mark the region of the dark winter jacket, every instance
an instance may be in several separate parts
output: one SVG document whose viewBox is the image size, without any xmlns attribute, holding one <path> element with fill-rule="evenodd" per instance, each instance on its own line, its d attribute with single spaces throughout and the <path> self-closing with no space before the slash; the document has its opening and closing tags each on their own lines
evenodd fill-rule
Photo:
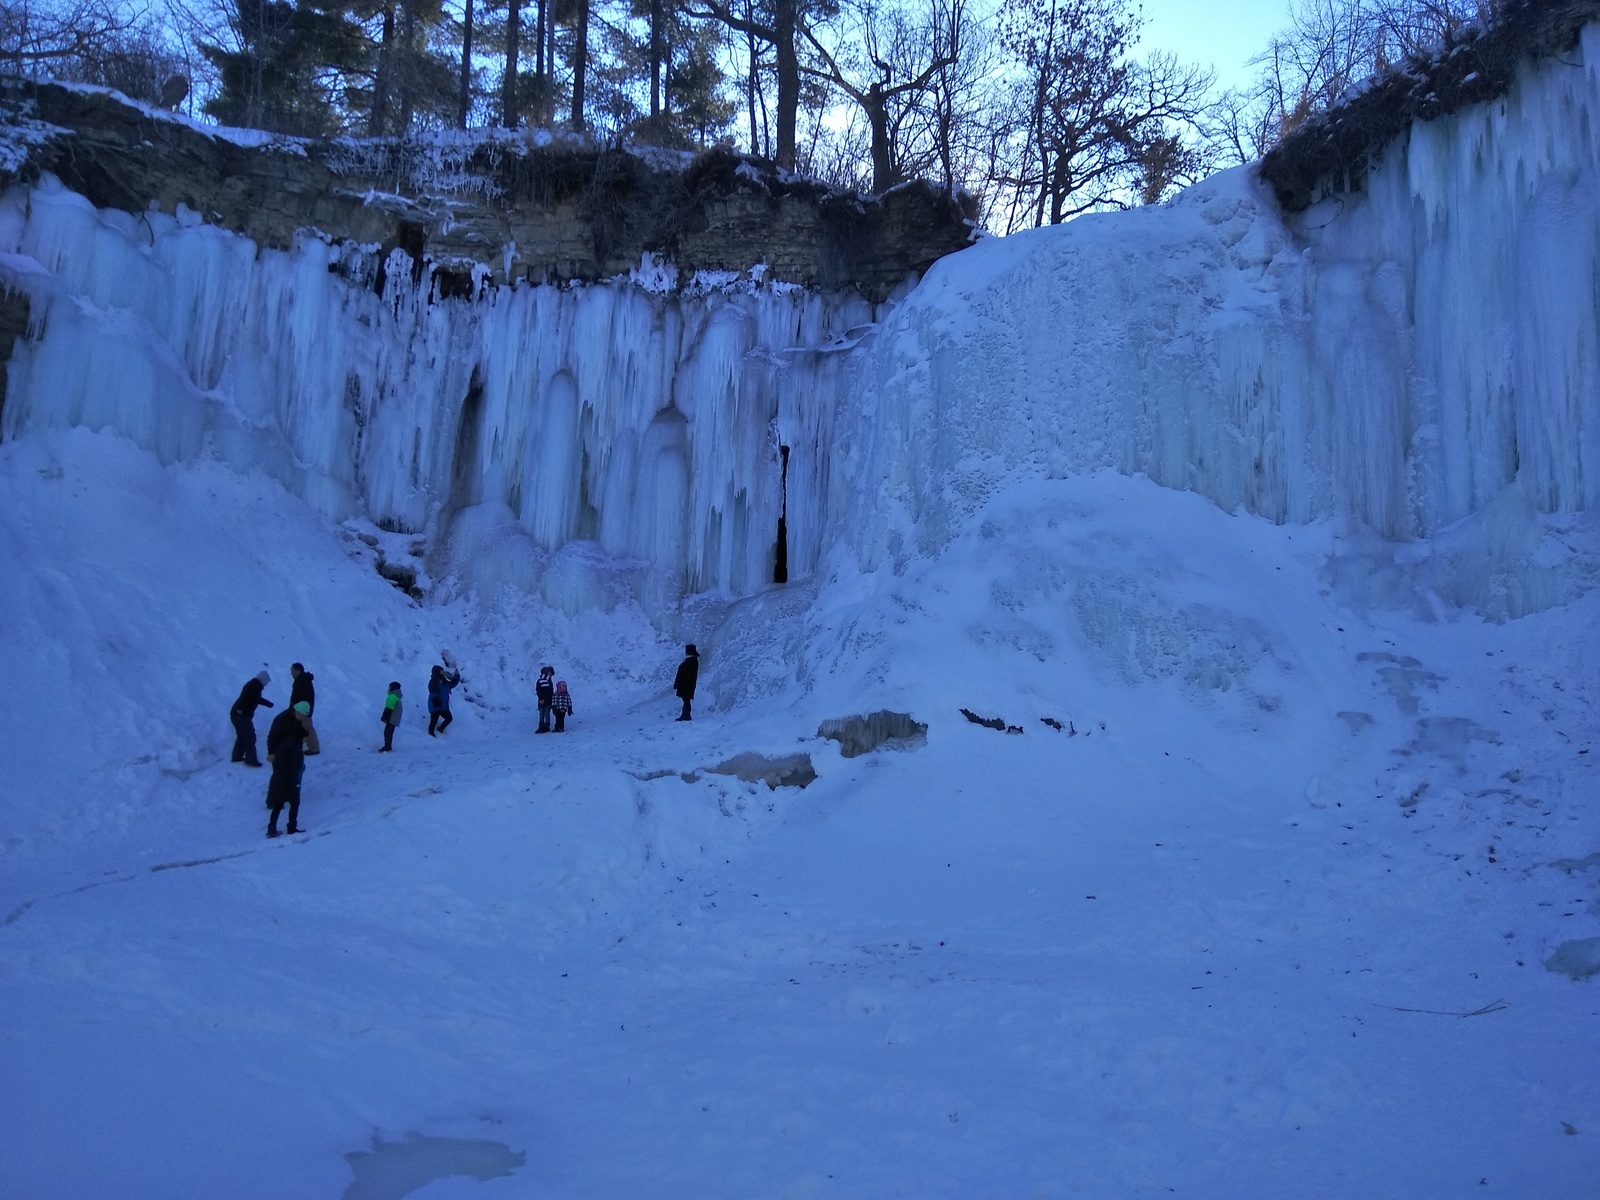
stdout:
<svg viewBox="0 0 1600 1200">
<path fill-rule="evenodd" d="M 554 682 L 548 677 L 541 677 L 536 684 L 536 702 L 541 708 L 551 705 L 555 693 Z"/>
<path fill-rule="evenodd" d="M 272 762 L 272 772 L 267 795 L 268 803 L 277 804 L 287 803 L 298 790 L 304 759 L 304 741 L 306 734 L 303 726 L 292 709 L 287 709 L 272 720 L 266 739 L 266 751 Z"/>
<path fill-rule="evenodd" d="M 446 673 L 441 671 L 431 677 L 428 686 L 428 712 L 433 713 L 450 712 L 450 691 L 461 682 L 459 672 Z"/>
<path fill-rule="evenodd" d="M 257 706 L 274 707 L 273 702 L 264 698 L 263 693 L 264 684 L 258 678 L 252 677 L 243 687 L 239 696 L 230 710 L 230 717 L 253 721 Z"/>
<path fill-rule="evenodd" d="M 309 705 L 313 713 L 315 708 L 314 689 L 314 675 L 308 671 L 303 671 L 294 678 L 291 689 L 290 706 L 297 702 L 304 701 Z"/>
<path fill-rule="evenodd" d="M 692 699 L 695 694 L 698 672 L 698 655 L 687 655 L 680 665 L 675 676 L 674 691 L 681 699 Z"/>
</svg>

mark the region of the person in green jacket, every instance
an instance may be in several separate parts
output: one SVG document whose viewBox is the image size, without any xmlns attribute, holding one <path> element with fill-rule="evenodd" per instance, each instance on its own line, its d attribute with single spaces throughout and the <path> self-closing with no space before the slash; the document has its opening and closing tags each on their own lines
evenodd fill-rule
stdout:
<svg viewBox="0 0 1600 1200">
<path fill-rule="evenodd" d="M 382 716 L 382 721 L 384 728 L 384 742 L 380 752 L 392 752 L 392 741 L 396 727 L 400 724 L 403 708 L 401 693 L 401 683 L 392 680 L 388 686 L 388 693 L 385 700 Z"/>
</svg>

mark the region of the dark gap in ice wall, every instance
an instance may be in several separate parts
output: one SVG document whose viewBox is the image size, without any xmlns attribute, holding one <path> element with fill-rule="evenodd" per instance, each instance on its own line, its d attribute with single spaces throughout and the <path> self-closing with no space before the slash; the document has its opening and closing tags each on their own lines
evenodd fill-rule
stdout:
<svg viewBox="0 0 1600 1200">
<path fill-rule="evenodd" d="M 474 365 L 458 421 L 449 500 L 449 512 L 453 514 L 477 502 L 476 491 L 479 475 L 478 448 L 481 427 L 484 390 L 479 366 Z"/>
<path fill-rule="evenodd" d="M 773 580 L 775 584 L 787 584 L 788 578 L 787 513 L 787 477 L 790 449 L 787 445 L 780 445 L 781 478 L 780 483 L 780 509 L 777 526 Z"/>
<path fill-rule="evenodd" d="M 382 295 L 387 279 L 387 263 L 392 252 L 397 249 L 403 251 L 412 261 L 411 273 L 413 286 L 420 283 L 424 264 L 424 253 L 427 241 L 427 231 L 418 223 L 402 221 L 397 224 L 394 234 L 382 244 L 378 258 L 378 265 L 374 280 L 374 291 Z"/>
<path fill-rule="evenodd" d="M 27 333 L 31 314 L 28 294 L 0 288 L 0 441 L 4 440 L 4 413 L 9 367 L 16 341 Z"/>
</svg>

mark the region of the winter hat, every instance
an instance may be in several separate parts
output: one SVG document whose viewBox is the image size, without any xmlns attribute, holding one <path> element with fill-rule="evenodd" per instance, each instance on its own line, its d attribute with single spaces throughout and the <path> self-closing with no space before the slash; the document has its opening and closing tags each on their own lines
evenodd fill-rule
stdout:
<svg viewBox="0 0 1600 1200">
<path fill-rule="evenodd" d="M 253 677 L 264 686 L 270 683 L 270 676 L 266 670 L 262 670 Z"/>
<path fill-rule="evenodd" d="M 550 676 L 554 674 L 554 670 L 552 666 L 546 665 L 541 668 L 541 676 Z"/>
<path fill-rule="evenodd" d="M 695 644 L 690 644 L 686 644 L 685 649 L 687 655 L 698 657 L 698 651 Z"/>
<path fill-rule="evenodd" d="M 397 692 L 401 690 L 401 685 L 399 681 L 391 681 L 388 685 L 388 691 Z"/>
<path fill-rule="evenodd" d="M 306 701 L 299 701 L 292 706 L 294 711 L 303 716 L 309 716 L 311 712 L 311 705 Z"/>
<path fill-rule="evenodd" d="M 564 694 L 567 692 L 567 685 L 565 681 L 557 681 L 555 685 L 555 689 L 557 693 Z"/>
</svg>

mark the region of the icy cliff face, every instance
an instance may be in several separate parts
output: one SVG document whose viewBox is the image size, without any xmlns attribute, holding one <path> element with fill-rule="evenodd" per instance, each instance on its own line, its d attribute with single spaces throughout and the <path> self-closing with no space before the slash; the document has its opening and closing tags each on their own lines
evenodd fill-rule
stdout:
<svg viewBox="0 0 1600 1200">
<path fill-rule="evenodd" d="M 72 425 L 117 429 L 167 462 L 212 454 L 243 469 L 264 470 L 332 519 L 365 516 L 385 527 L 456 534 L 459 552 L 497 582 L 513 582 L 570 608 L 602 604 L 630 591 L 659 610 L 689 592 L 747 593 L 770 581 L 787 465 L 789 559 L 798 574 L 811 568 L 820 553 L 817 495 L 825 472 L 838 358 L 824 347 L 874 315 L 861 299 L 722 279 L 719 286 L 663 292 L 659 275 L 595 286 L 488 288 L 481 299 L 438 300 L 401 251 L 390 256 L 381 295 L 344 278 L 372 275 L 349 251 L 308 236 L 290 252 L 270 251 L 189 218 L 97 211 L 78 195 L 48 183 L 0 204 L 0 246 L 9 283 L 31 294 L 34 339 L 19 343 L 11 368 L 3 432 Z M 549 579 L 553 555 L 578 542 Z"/>
<path fill-rule="evenodd" d="M 1557 601 L 1574 582 L 1560 533 L 1535 515 L 1592 511 L 1600 493 L 1600 27 L 1591 25 L 1573 55 L 1527 67 L 1507 97 L 1416 128 L 1370 179 L 1367 193 L 1335 196 L 1286 223 L 1265 190 L 1242 169 L 1212 178 L 1163 208 L 1081 219 L 1069 226 L 986 243 L 937 265 L 861 358 L 843 410 L 834 512 L 869 480 L 882 481 L 887 501 L 869 522 L 847 517 L 836 526 L 867 566 L 938 548 L 981 498 L 1017 473 L 1062 476 L 1108 466 L 1286 522 L 1333 517 L 1389 540 L 1428 538 L 1467 518 L 1482 527 L 1451 537 L 1467 543 L 1422 581 L 1450 599 L 1506 615 Z"/>
<path fill-rule="evenodd" d="M 749 595 L 772 581 L 782 512 L 790 577 L 817 573 L 829 552 L 868 570 L 939 551 L 983 499 L 1011 480 L 1117 469 L 1287 523 L 1334 518 L 1373 547 L 1327 569 L 1353 599 L 1382 603 L 1421 590 L 1504 617 L 1559 602 L 1593 581 L 1580 544 L 1600 491 L 1600 30 L 1591 26 L 1572 55 L 1527 66 L 1506 97 L 1415 129 L 1357 194 L 1338 195 L 1287 221 L 1247 170 L 1220 174 L 1167 205 L 987 242 L 939 261 L 905 302 L 885 313 L 860 299 L 733 279 L 679 288 L 670 267 L 591 287 L 482 287 L 479 299 L 441 299 L 400 251 L 384 262 L 381 294 L 371 253 L 303 236 L 290 251 L 267 250 L 192 217 L 100 211 L 49 180 L 0 204 L 0 271 L 30 297 L 32 329 L 11 363 L 3 432 L 69 425 L 115 428 L 168 460 L 208 454 L 272 475 L 324 513 L 448 536 L 454 563 L 472 583 L 533 589 L 570 611 L 636 597 L 659 618 L 690 594 Z"/>
</svg>

